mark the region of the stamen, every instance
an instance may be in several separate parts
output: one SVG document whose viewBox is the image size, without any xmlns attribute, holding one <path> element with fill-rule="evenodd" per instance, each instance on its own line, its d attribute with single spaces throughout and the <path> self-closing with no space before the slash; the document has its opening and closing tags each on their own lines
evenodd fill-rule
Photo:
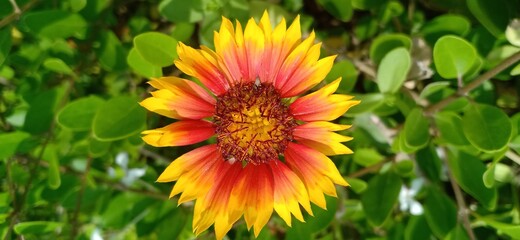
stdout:
<svg viewBox="0 0 520 240">
<path fill-rule="evenodd" d="M 297 123 L 290 113 L 287 106 L 282 100 L 279 94 L 272 85 L 261 83 L 258 78 L 255 82 L 248 83 L 235 86 L 223 95 L 218 97 L 214 119 L 216 126 L 217 144 L 220 151 L 225 159 L 232 163 L 239 161 L 241 162 L 257 164 L 266 162 L 270 160 L 278 159 L 278 156 L 283 153 L 288 143 L 293 140 L 292 132 Z"/>
</svg>

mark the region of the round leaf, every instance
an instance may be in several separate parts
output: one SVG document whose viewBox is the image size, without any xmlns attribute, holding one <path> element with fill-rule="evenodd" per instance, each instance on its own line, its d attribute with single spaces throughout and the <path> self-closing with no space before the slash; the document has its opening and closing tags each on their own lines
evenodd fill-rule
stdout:
<svg viewBox="0 0 520 240">
<path fill-rule="evenodd" d="M 29 30 L 34 33 L 43 37 L 54 38 L 60 38 L 75 37 L 80 39 L 84 38 L 87 27 L 87 23 L 81 15 L 60 10 L 48 10 L 44 11 L 36 11 L 25 14 L 24 21 Z"/>
<path fill-rule="evenodd" d="M 441 137 L 448 142 L 455 145 L 461 146 L 468 145 L 469 143 L 465 136 L 463 131 L 461 127 L 462 125 L 462 118 L 455 113 L 450 111 L 440 112 L 435 115 L 435 121 L 436 125 L 440 132 Z"/>
<path fill-rule="evenodd" d="M 22 235 L 29 234 L 42 234 L 52 232 L 59 228 L 63 226 L 63 223 L 58 222 L 40 221 L 33 221 L 29 222 L 21 222 L 14 225 L 14 231 L 18 234 Z"/>
<path fill-rule="evenodd" d="M 442 239 L 453 229 L 454 229 L 457 223 L 457 209 L 453 201 L 443 193 L 436 189 L 431 188 L 428 193 L 424 206 L 424 212 L 426 220 L 432 231 L 438 238 Z"/>
<path fill-rule="evenodd" d="M 351 0 L 318 0 L 317 2 L 322 6 L 324 7 L 327 12 L 328 12 L 336 18 L 344 22 L 348 21 L 352 18 L 353 12 Z"/>
<path fill-rule="evenodd" d="M 379 88 L 382 93 L 394 93 L 398 91 L 406 79 L 406 77 L 411 66 L 411 58 L 408 51 L 404 48 L 396 48 L 388 53 L 382 60 L 378 68 L 377 75 L 377 83 Z"/>
<path fill-rule="evenodd" d="M 446 79 L 451 79 L 461 77 L 470 70 L 477 60 L 477 53 L 474 47 L 470 43 L 463 39 L 455 36 L 444 36 L 437 41 L 434 47 L 433 52 L 434 63 L 439 74 Z"/>
<path fill-rule="evenodd" d="M 372 43 L 370 47 L 370 58 L 375 64 L 379 64 L 385 55 L 386 55 L 392 50 L 396 48 L 403 47 L 410 50 L 412 44 L 412 40 L 407 35 L 401 34 L 383 34 L 385 35 L 378 36 Z"/>
<path fill-rule="evenodd" d="M 499 109 L 495 107 L 487 105 L 476 104 L 469 107 L 467 111 L 466 111 L 462 120 L 464 133 L 466 137 L 473 146 L 483 151 L 490 152 L 500 150 L 506 146 L 511 136 L 512 130 L 512 125 L 507 115 Z"/>
<path fill-rule="evenodd" d="M 159 10 L 161 14 L 169 20 L 173 22 L 196 22 L 202 20 L 204 16 L 202 6 L 203 8 L 202 0 L 192 0 L 188 1 L 182 0 L 163 0 L 159 5 Z"/>
<path fill-rule="evenodd" d="M 71 102 L 62 109 L 58 114 L 57 118 L 57 122 L 62 126 L 70 129 L 76 131 L 85 131 L 91 129 L 92 123 L 97 110 L 104 101 L 98 97 L 93 96 L 89 97 L 83 98 Z"/>
<path fill-rule="evenodd" d="M 437 17 L 430 21 L 425 24 L 421 32 L 424 36 L 429 42 L 434 43 L 438 39 L 443 36 L 448 34 L 452 34 L 460 36 L 466 35 L 469 31 L 471 27 L 470 21 L 466 18 L 464 16 L 452 14 L 446 14 Z"/>
<path fill-rule="evenodd" d="M 11 29 L 7 27 L 8 28 L 0 29 L 0 67 L 7 57 L 12 45 L 11 36 Z"/>
<path fill-rule="evenodd" d="M 161 67 L 152 64 L 148 62 L 139 54 L 135 48 L 132 48 L 129 53 L 127 57 L 127 62 L 130 67 L 136 72 L 141 75 L 148 78 L 159 77 L 163 76 L 162 75 L 162 71 Z"/>
<path fill-rule="evenodd" d="M 74 74 L 71 68 L 65 63 L 60 59 L 56 58 L 48 58 L 50 59 L 46 59 L 43 64 L 45 68 L 58 73 L 70 75 L 74 75 Z"/>
<path fill-rule="evenodd" d="M 421 148 L 425 146 L 428 142 L 430 137 L 429 130 L 429 124 L 427 118 L 423 114 L 421 109 L 415 107 L 408 115 L 405 122 L 404 129 L 405 144 L 409 147 L 414 148 Z"/>
<path fill-rule="evenodd" d="M 172 65 L 175 58 L 177 58 L 177 50 L 176 52 L 177 41 L 173 38 L 167 35 L 161 33 L 153 32 L 149 32 L 138 35 L 134 39 L 134 45 L 139 54 L 147 61 L 152 64 L 160 67 L 164 67 Z"/>
<path fill-rule="evenodd" d="M 96 138 L 103 141 L 112 141 L 122 139 L 132 135 L 140 131 L 144 127 L 145 121 L 145 111 L 142 107 L 138 105 L 136 100 L 130 97 L 122 96 L 113 98 L 103 104 L 97 111 L 93 121 L 93 133 Z"/>
<path fill-rule="evenodd" d="M 507 40 L 513 45 L 520 47 L 520 20 L 518 19 L 514 19 L 508 26 L 505 33 Z"/>
<path fill-rule="evenodd" d="M 374 225 L 377 226 L 381 225 L 389 215 L 397 201 L 402 183 L 400 178 L 394 172 L 386 172 L 386 173 L 374 176 L 369 182 L 367 188 L 361 197 L 363 208 L 368 220 Z"/>
</svg>

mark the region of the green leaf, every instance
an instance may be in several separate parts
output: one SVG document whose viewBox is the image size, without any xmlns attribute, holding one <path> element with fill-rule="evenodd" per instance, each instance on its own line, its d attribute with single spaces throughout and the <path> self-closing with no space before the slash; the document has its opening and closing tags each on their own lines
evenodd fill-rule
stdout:
<svg viewBox="0 0 520 240">
<path fill-rule="evenodd" d="M 15 154 L 17 149 L 20 144 L 21 143 L 31 135 L 29 134 L 24 132 L 18 131 L 14 132 L 6 133 L 0 133 L 0 160 L 8 158 L 14 155 Z"/>
<path fill-rule="evenodd" d="M 346 112 L 347 116 L 354 116 L 358 114 L 369 112 L 373 110 L 384 103 L 384 97 L 382 94 L 378 93 L 368 93 L 370 94 L 357 95 L 359 94 L 354 94 L 355 99 L 362 101 L 357 105 L 353 107 Z"/>
<path fill-rule="evenodd" d="M 177 44 L 177 40 L 167 35 L 161 33 L 153 32 L 149 32 L 138 35 L 134 39 L 134 45 L 139 54 L 147 61 L 154 65 L 160 67 L 164 67 L 172 65 L 175 58 L 177 58 L 177 53 L 176 48 Z"/>
<path fill-rule="evenodd" d="M 411 216 L 406 227 L 404 237 L 405 240 L 429 239 L 432 239 L 432 234 L 424 216 L 425 215 L 421 215 L 417 216 Z"/>
<path fill-rule="evenodd" d="M 469 9 L 476 19 L 491 33 L 496 37 L 497 37 L 504 33 L 505 29 L 509 22 L 511 16 L 513 16 L 516 14 L 515 9 L 519 9 L 514 7 L 515 4 L 511 1 L 505 0 L 496 0 L 492 1 L 484 0 L 467 0 L 466 2 Z"/>
<path fill-rule="evenodd" d="M 438 72 L 443 78 L 448 79 L 461 78 L 470 70 L 477 60 L 478 56 L 476 51 L 472 44 L 459 37 L 453 36 L 443 36 L 435 43 L 433 51 L 433 57 L 436 68 Z"/>
<path fill-rule="evenodd" d="M 450 82 L 444 81 L 441 81 L 437 82 L 433 82 L 427 85 L 426 86 L 421 92 L 420 95 L 421 98 L 425 99 L 432 94 L 433 94 L 449 86 L 450 84 Z"/>
<path fill-rule="evenodd" d="M 383 160 L 384 160 L 384 156 L 383 156 L 374 148 L 358 148 L 354 153 L 354 157 L 353 155 L 354 162 L 362 166 L 366 167 L 377 163 Z"/>
<path fill-rule="evenodd" d="M 483 175 L 483 181 L 484 185 L 488 188 L 492 188 L 494 186 L 495 182 L 495 168 L 496 164 L 490 164 L 487 168 Z"/>
<path fill-rule="evenodd" d="M 127 62 L 130 67 L 136 72 L 141 75 L 148 78 L 152 78 L 161 77 L 162 75 L 162 71 L 161 67 L 157 66 L 154 65 L 145 60 L 138 52 L 135 48 L 132 48 L 129 53 L 127 57 Z"/>
<path fill-rule="evenodd" d="M 493 219 L 486 217 L 480 217 L 477 219 L 484 222 L 488 225 L 494 228 L 500 232 L 501 233 L 507 235 L 513 239 L 517 239 L 518 236 L 520 236 L 520 226 L 517 224 L 511 224 L 499 222 Z"/>
<path fill-rule="evenodd" d="M 55 231 L 63 226 L 63 223 L 59 222 L 41 221 L 31 221 L 27 222 L 21 222 L 14 225 L 14 230 L 17 234 L 21 235 L 32 234 L 42 234 L 49 233 Z"/>
<path fill-rule="evenodd" d="M 452 34 L 460 36 L 464 36 L 470 31 L 471 25 L 469 20 L 465 17 L 461 15 L 449 14 L 444 14 L 433 19 L 425 24 L 421 31 L 425 38 L 428 42 L 433 43 L 441 37 L 445 35 Z"/>
<path fill-rule="evenodd" d="M 418 108 L 414 108 L 408 115 L 405 122 L 404 129 L 404 136 L 405 144 L 410 147 L 415 148 L 421 148 L 427 145 L 430 137 L 429 130 L 429 124 L 428 120 L 423 114 L 422 110 Z"/>
<path fill-rule="evenodd" d="M 43 64 L 45 68 L 54 72 L 61 73 L 61 74 L 74 75 L 74 73 L 70 67 L 60 59 L 58 58 L 49 58 L 45 60 Z"/>
<path fill-rule="evenodd" d="M 322 6 L 324 7 L 327 12 L 328 12 L 336 18 L 344 22 L 347 22 L 352 18 L 353 12 L 351 0 L 318 0 L 317 2 Z"/>
<path fill-rule="evenodd" d="M 510 74 L 511 76 L 515 76 L 520 75 L 520 64 L 518 64 L 511 70 Z"/>
<path fill-rule="evenodd" d="M 175 25 L 172 31 L 171 36 L 178 41 L 183 42 L 189 41 L 195 30 L 195 24 L 191 23 L 180 22 L 180 23 L 175 24 Z"/>
<path fill-rule="evenodd" d="M 440 133 L 441 138 L 452 144 L 459 146 L 464 146 L 470 144 L 465 136 L 463 131 L 461 127 L 463 124 L 462 119 L 459 115 L 454 112 L 448 111 L 443 112 L 438 112 L 435 116 L 435 122 L 438 129 Z"/>
<path fill-rule="evenodd" d="M 23 129 L 27 132 L 34 134 L 39 134 L 43 133 L 49 129 L 54 119 L 54 115 L 57 104 L 63 93 L 62 89 L 54 89 L 44 91 L 40 93 L 30 101 L 30 107 L 27 113 Z"/>
<path fill-rule="evenodd" d="M 100 98 L 96 96 L 90 96 L 84 98 L 78 99 L 68 104 L 58 112 L 57 118 L 57 122 L 63 127 L 68 128 L 74 131 L 84 131 L 92 129 L 92 122 L 98 108 L 104 101 Z"/>
<path fill-rule="evenodd" d="M 363 192 L 367 189 L 368 185 L 366 182 L 360 179 L 356 178 L 346 178 L 346 180 L 349 184 L 353 191 L 359 194 Z"/>
<path fill-rule="evenodd" d="M 450 231 L 444 239 L 445 240 L 469 240 L 469 237 L 467 233 L 463 227 L 459 224 L 457 224 L 457 226 L 451 231 Z"/>
<path fill-rule="evenodd" d="M 202 6 L 203 8 L 203 4 L 202 0 L 193 0 L 189 1 L 181 0 L 162 0 L 158 7 L 161 14 L 169 20 L 173 22 L 197 22 L 203 19 L 204 16 Z"/>
<path fill-rule="evenodd" d="M 450 231 L 456 227 L 457 221 L 457 209 L 454 202 L 450 198 L 440 191 L 436 189 L 431 188 L 428 193 L 424 206 L 424 214 L 428 224 L 433 233 L 439 238 L 444 238 Z"/>
<path fill-rule="evenodd" d="M 11 30 L 9 27 L 5 27 L 7 28 L 0 29 L 0 66 L 1 66 L 7 57 L 11 48 L 12 44 L 11 35 Z"/>
<path fill-rule="evenodd" d="M 356 8 L 366 10 L 380 7 L 384 5 L 388 0 L 352 0 L 352 5 Z"/>
<path fill-rule="evenodd" d="M 369 51 L 370 59 L 378 66 L 382 60 L 388 53 L 397 48 L 401 47 L 410 50 L 412 43 L 412 41 L 409 36 L 402 34 L 385 34 L 381 35 L 374 39 L 370 47 L 370 53 Z"/>
<path fill-rule="evenodd" d="M 397 201 L 399 193 L 402 183 L 400 178 L 394 173 L 390 171 L 379 175 L 375 175 L 369 182 L 366 190 L 361 197 L 363 208 L 367 218 L 374 226 L 380 226 L 386 219 L 389 216 Z"/>
<path fill-rule="evenodd" d="M 90 153 L 92 157 L 98 157 L 102 156 L 106 153 L 107 153 L 111 145 L 111 142 L 104 141 L 100 141 L 93 137 L 89 138 L 89 153 Z"/>
<path fill-rule="evenodd" d="M 87 4 L 87 0 L 69 0 L 71 9 L 72 11 L 77 12 L 81 11 Z"/>
<path fill-rule="evenodd" d="M 455 179 L 462 189 L 480 202 L 486 208 L 491 210 L 495 208 L 497 197 L 497 192 L 496 188 L 487 188 L 484 184 L 483 179 L 483 175 L 486 170 L 486 168 L 480 159 L 462 151 L 453 150 L 449 152 L 448 163 L 451 171 Z"/>
<path fill-rule="evenodd" d="M 54 38 L 60 38 L 75 37 L 79 39 L 84 39 L 87 27 L 87 23 L 81 15 L 60 10 L 46 10 L 44 11 L 33 11 L 24 15 L 23 21 L 30 31 L 42 37 Z"/>
<path fill-rule="evenodd" d="M 409 176 L 413 173 L 414 167 L 414 162 L 410 160 L 400 160 L 402 161 L 398 161 L 394 166 L 395 171 L 401 176 L 405 177 Z"/>
<path fill-rule="evenodd" d="M 115 71 L 124 70 L 126 67 L 126 56 L 127 54 L 116 35 L 111 31 L 101 31 L 100 42 L 101 46 L 96 52 L 98 56 L 100 64 L 102 68 L 108 71 Z"/>
<path fill-rule="evenodd" d="M 102 141 L 112 141 L 122 139 L 130 136 L 140 131 L 144 127 L 145 121 L 145 111 L 141 106 L 137 104 L 137 101 L 133 98 L 125 96 L 119 96 L 113 98 L 101 105 L 96 114 L 93 121 L 93 133 L 96 138 Z"/>
<path fill-rule="evenodd" d="M 359 72 L 351 61 L 347 60 L 342 60 L 335 63 L 326 78 L 326 82 L 331 82 L 335 80 L 340 77 L 342 78 L 340 85 L 337 91 L 339 93 L 350 93 L 354 87 L 356 83 Z"/>
<path fill-rule="evenodd" d="M 489 152 L 498 151 L 506 146 L 511 136 L 512 130 L 512 125 L 507 115 L 502 111 L 494 106 L 479 104 L 472 104 L 465 112 L 462 121 L 462 125 L 465 136 L 473 146 L 483 151 Z"/>
<path fill-rule="evenodd" d="M 47 184 L 48 185 L 50 189 L 57 189 L 60 187 L 61 183 L 61 179 L 59 167 L 60 167 L 59 160 L 57 154 L 57 149 L 56 145 L 52 144 L 48 144 L 44 151 L 43 158 L 48 163 L 48 167 Z"/>
<path fill-rule="evenodd" d="M 406 79 L 409 70 L 411 66 L 411 58 L 408 51 L 404 48 L 400 47 L 393 50 L 386 54 L 382 60 L 378 68 L 377 75 L 377 82 L 379 89 L 382 93 L 395 93 L 399 90 Z"/>
<path fill-rule="evenodd" d="M 441 161 L 433 145 L 430 145 L 416 152 L 416 162 L 419 167 L 428 179 L 434 182 L 440 182 L 441 171 Z"/>
<path fill-rule="evenodd" d="M 311 205 L 312 211 L 314 215 L 307 218 L 306 223 L 312 232 L 318 232 L 326 228 L 333 220 L 338 208 L 338 198 L 334 197 L 326 196 L 326 209 L 322 209 L 314 205 Z"/>
</svg>

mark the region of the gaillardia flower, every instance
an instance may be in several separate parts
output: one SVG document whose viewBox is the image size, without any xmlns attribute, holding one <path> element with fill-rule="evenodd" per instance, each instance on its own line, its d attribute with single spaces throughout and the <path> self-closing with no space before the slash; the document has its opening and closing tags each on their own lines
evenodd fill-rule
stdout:
<svg viewBox="0 0 520 240">
<path fill-rule="evenodd" d="M 230 20 L 223 18 L 221 27 L 214 35 L 215 51 L 203 46 L 198 50 L 180 43 L 177 48 L 179 58 L 174 63 L 183 72 L 199 80 L 202 86 L 192 81 L 175 77 L 165 77 L 151 80 L 150 84 L 157 90 L 140 104 L 151 111 L 179 120 L 167 126 L 142 132 L 145 143 L 155 146 L 183 146 L 203 141 L 215 135 L 217 143 L 204 146 L 191 151 L 174 160 L 158 178 L 158 182 L 176 182 L 169 197 L 180 194 L 179 204 L 195 199 L 193 229 L 196 235 L 214 225 L 217 240 L 223 238 L 235 222 L 243 216 L 248 228 L 254 227 L 256 237 L 269 220 L 274 210 L 290 227 L 291 215 L 304 222 L 300 206 L 312 216 L 311 202 L 322 208 L 326 208 L 325 194 L 336 197 L 335 184 L 344 186 L 348 185 L 327 155 L 348 154 L 353 152 L 341 143 L 352 139 L 334 132 L 348 129 L 349 125 L 341 125 L 329 122 L 337 118 L 359 102 L 352 100 L 352 96 L 333 94 L 340 84 L 340 78 L 310 94 L 297 98 L 323 80 L 332 67 L 335 56 L 319 59 L 321 43 L 315 44 L 315 35 L 312 31 L 306 40 L 301 39 L 299 16 L 287 29 L 284 19 L 273 28 L 268 16 L 265 12 L 259 23 L 250 18 L 244 30 L 238 21 L 234 27 Z"/>
</svg>

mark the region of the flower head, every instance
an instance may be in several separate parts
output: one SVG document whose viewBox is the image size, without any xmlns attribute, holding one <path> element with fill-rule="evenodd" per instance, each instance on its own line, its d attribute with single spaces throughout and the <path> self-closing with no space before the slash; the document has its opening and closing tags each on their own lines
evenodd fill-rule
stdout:
<svg viewBox="0 0 520 240">
<path fill-rule="evenodd" d="M 307 39 L 302 40 L 298 16 L 287 29 L 284 19 L 273 28 L 268 16 L 265 12 L 259 23 L 250 18 L 244 30 L 238 21 L 234 26 L 230 20 L 223 18 L 221 27 L 214 37 L 215 51 L 203 46 L 198 50 L 180 43 L 177 48 L 179 58 L 174 64 L 183 72 L 199 80 L 203 87 L 192 81 L 175 77 L 165 77 L 151 80 L 150 84 L 157 90 L 140 104 L 147 109 L 178 121 L 162 128 L 144 131 L 143 140 L 152 146 L 180 146 L 198 143 L 215 135 L 217 143 L 198 148 L 181 156 L 172 162 L 158 178 L 158 182 L 176 182 L 169 197 L 180 194 L 179 203 L 195 200 L 193 230 L 198 234 L 213 225 L 218 239 L 223 238 L 237 220 L 243 216 L 249 229 L 253 226 L 255 235 L 266 225 L 274 211 L 290 226 L 292 214 L 297 220 L 304 221 L 300 206 L 312 216 L 311 202 L 322 208 L 326 207 L 324 194 L 336 196 L 335 184 L 348 185 L 328 156 L 353 152 L 341 143 L 352 139 L 334 132 L 346 129 L 350 126 L 327 122 L 337 118 L 357 103 L 351 96 L 334 94 L 339 85 L 339 79 L 308 95 L 296 98 L 322 81 L 333 65 L 334 56 L 319 59 L 321 43 L 314 44 L 315 36 L 312 32 Z"/>
</svg>

